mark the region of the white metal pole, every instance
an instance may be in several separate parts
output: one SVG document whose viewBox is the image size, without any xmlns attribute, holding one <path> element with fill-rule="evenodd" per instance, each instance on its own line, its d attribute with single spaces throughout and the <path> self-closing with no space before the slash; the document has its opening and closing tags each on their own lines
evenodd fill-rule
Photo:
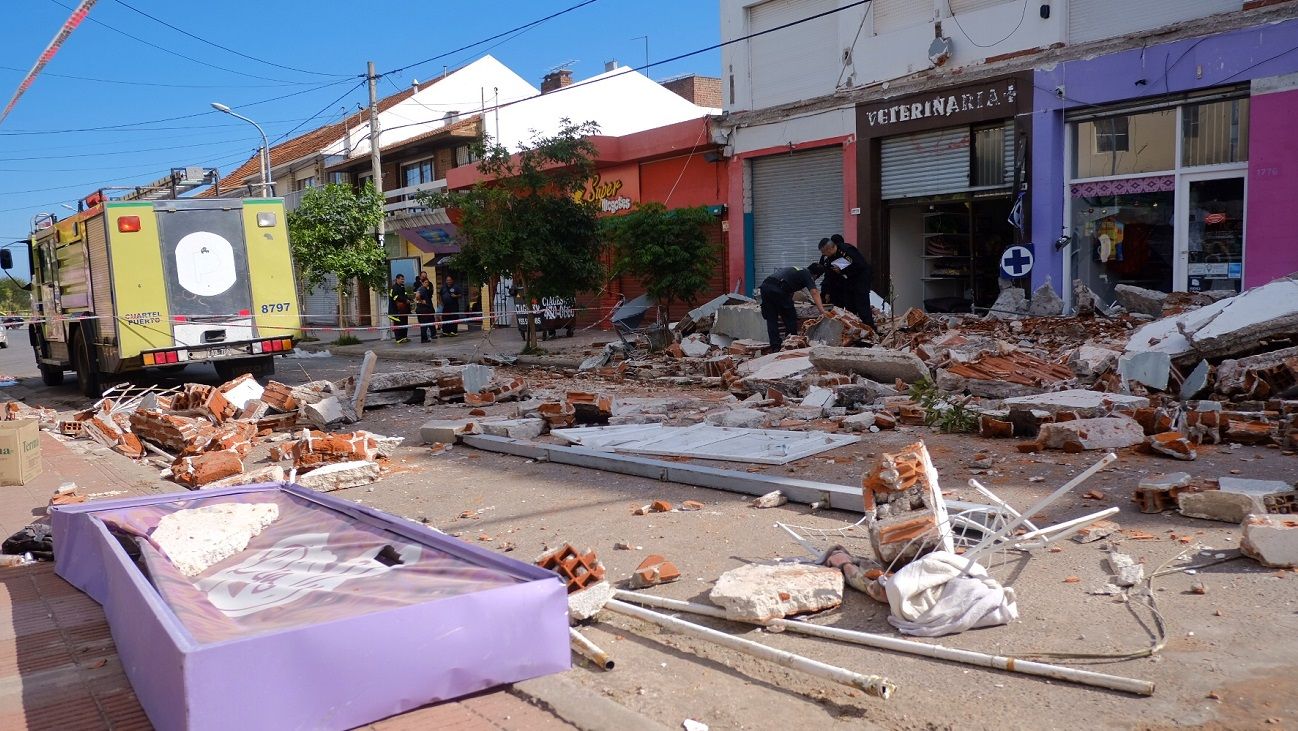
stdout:
<svg viewBox="0 0 1298 731">
<path fill-rule="evenodd" d="M 573 650 L 604 670 L 613 670 L 615 663 L 608 654 L 574 628 L 570 627 L 570 634 L 571 646 Z"/>
<path fill-rule="evenodd" d="M 869 694 L 888 700 L 896 686 L 884 676 L 864 675 L 745 639 L 614 599 L 605 604 L 605 609 L 636 618 L 688 635 L 703 638 L 734 650 L 770 661 L 800 671 L 865 691 Z M 616 594 L 628 594 L 619 590 Z"/>
<path fill-rule="evenodd" d="M 900 638 L 823 626 L 807 622 L 775 619 L 765 625 L 798 633 L 872 647 L 1012 672 L 1051 678 L 1147 696 L 1153 694 L 1155 686 L 1152 682 L 1077 669 L 925 643 Z M 605 606 L 616 604 L 625 605 L 620 599 L 656 607 L 723 619 L 730 619 L 719 608 L 622 590 L 615 590 L 615 599 Z"/>
</svg>

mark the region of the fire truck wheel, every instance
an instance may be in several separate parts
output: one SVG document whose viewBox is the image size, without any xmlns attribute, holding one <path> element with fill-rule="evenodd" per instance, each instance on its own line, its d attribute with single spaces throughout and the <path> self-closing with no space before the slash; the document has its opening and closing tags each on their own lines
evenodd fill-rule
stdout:
<svg viewBox="0 0 1298 731">
<path fill-rule="evenodd" d="M 42 364 L 38 366 L 44 384 L 48 386 L 59 386 L 63 384 L 64 380 L 64 369 L 58 366 L 50 366 Z"/>
<path fill-rule="evenodd" d="M 78 385 L 83 395 L 93 398 L 97 398 L 102 395 L 99 372 L 92 366 L 89 347 L 85 340 L 84 330 L 79 330 L 73 344 L 73 358 L 76 368 Z"/>
</svg>

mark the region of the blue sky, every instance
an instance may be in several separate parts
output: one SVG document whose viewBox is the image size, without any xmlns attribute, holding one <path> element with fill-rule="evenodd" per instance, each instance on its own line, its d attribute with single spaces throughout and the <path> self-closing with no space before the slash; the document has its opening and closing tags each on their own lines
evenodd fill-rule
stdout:
<svg viewBox="0 0 1298 731">
<path fill-rule="evenodd" d="M 579 0 L 497 0 L 490 2 L 243 0 L 203 3 L 156 0 L 100 0 L 0 127 L 0 235 L 5 243 L 27 236 L 31 216 L 43 210 L 65 215 L 69 206 L 101 186 L 145 184 L 166 174 L 172 166 L 201 165 L 229 170 L 252 154 L 261 141 L 252 126 L 211 110 L 210 101 L 221 101 L 261 123 L 272 140 L 300 125 L 296 134 L 334 120 L 368 98 L 361 78 L 369 59 L 382 73 L 451 51 L 578 4 Z M 385 96 L 417 79 L 427 79 L 489 53 L 537 85 L 549 69 L 566 63 L 577 80 L 600 73 L 609 59 L 636 66 L 644 64 L 646 34 L 651 62 L 716 44 L 720 38 L 717 0 L 598 0 L 524 32 L 392 74 L 380 81 L 379 94 Z M 6 4 L 5 23 L 0 24 L 0 109 L 68 15 L 76 0 L 19 0 Z M 720 76 L 720 52 L 716 50 L 649 70 L 655 80 L 686 73 Z M 130 7 L 230 50 L 219 49 L 149 19 Z M 26 273 L 25 252 L 16 251 L 19 269 Z M 70 131 L 129 124 L 114 130 Z"/>
</svg>

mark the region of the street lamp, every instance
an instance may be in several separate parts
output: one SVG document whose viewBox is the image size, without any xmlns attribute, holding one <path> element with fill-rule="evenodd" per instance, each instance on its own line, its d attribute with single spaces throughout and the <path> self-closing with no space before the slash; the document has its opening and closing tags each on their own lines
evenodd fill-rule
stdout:
<svg viewBox="0 0 1298 731">
<path fill-rule="evenodd" d="M 259 156 L 260 160 L 261 180 L 262 193 L 263 197 L 269 197 L 271 193 L 270 169 L 271 171 L 269 145 L 265 131 L 253 120 L 235 112 L 228 106 L 218 102 L 212 102 L 211 106 L 218 111 L 232 116 L 252 124 L 262 136 L 263 144 Z"/>
</svg>

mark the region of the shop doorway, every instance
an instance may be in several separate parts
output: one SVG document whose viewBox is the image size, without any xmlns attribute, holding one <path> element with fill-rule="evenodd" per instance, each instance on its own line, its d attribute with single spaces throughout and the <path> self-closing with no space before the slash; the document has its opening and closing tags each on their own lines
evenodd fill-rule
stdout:
<svg viewBox="0 0 1298 731">
<path fill-rule="evenodd" d="M 1223 177 L 1220 173 L 1182 174 L 1180 199 L 1187 202 L 1180 214 L 1178 251 L 1182 252 L 1176 277 L 1184 289 L 1191 292 L 1222 290 L 1240 291 L 1243 271 L 1245 192 L 1246 178 L 1242 172 Z"/>
<path fill-rule="evenodd" d="M 1014 241 L 1014 228 L 1009 222 L 1011 202 L 1007 194 L 975 198 L 967 196 L 896 204 L 888 209 L 890 279 L 894 309 L 899 312 L 915 307 L 931 312 L 970 312 L 990 308 L 999 294 L 999 257 Z"/>
</svg>

